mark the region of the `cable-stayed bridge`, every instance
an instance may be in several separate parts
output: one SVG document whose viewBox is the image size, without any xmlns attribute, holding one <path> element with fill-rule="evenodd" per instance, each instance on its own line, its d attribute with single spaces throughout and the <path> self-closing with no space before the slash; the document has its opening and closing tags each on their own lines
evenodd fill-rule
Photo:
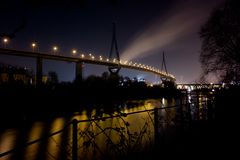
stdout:
<svg viewBox="0 0 240 160">
<path fill-rule="evenodd" d="M 40 52 L 35 50 L 34 50 L 37 46 L 36 42 L 32 43 L 32 51 L 27 51 L 15 49 L 11 49 L 6 47 L 9 40 L 9 37 L 3 37 L 4 48 L 0 48 L 0 54 L 11 55 L 25 57 L 29 57 L 36 58 L 36 83 L 41 85 L 42 81 L 42 77 L 43 73 L 42 72 L 43 60 L 46 59 L 61 61 L 74 62 L 76 63 L 76 70 L 75 68 L 76 77 L 81 78 L 82 78 L 83 63 L 102 65 L 108 66 L 108 68 L 111 74 L 118 74 L 119 70 L 122 68 L 126 68 L 153 73 L 159 76 L 162 80 L 175 81 L 175 77 L 167 72 L 165 61 L 164 52 L 163 54 L 162 69 L 160 70 L 149 65 L 142 64 L 130 61 L 121 61 L 120 59 L 117 42 L 116 34 L 116 30 L 115 23 L 113 23 L 113 30 L 111 46 L 109 55 L 108 59 L 101 56 L 97 56 L 90 54 L 81 54 L 81 55 L 77 57 L 76 55 L 77 51 L 74 49 L 71 56 L 66 56 L 58 54 L 57 50 L 58 51 L 57 45 L 53 47 L 53 53 Z M 163 65 L 165 69 L 165 71 L 163 71 L 163 70 Z"/>
<path fill-rule="evenodd" d="M 18 50 L 12 49 L 0 48 L 0 54 L 9 55 L 19 56 L 24 57 L 29 57 L 36 58 L 37 64 L 37 72 L 36 70 L 37 76 L 37 82 L 41 83 L 42 71 L 42 63 L 44 59 L 55 60 L 59 61 L 74 62 L 76 63 L 76 76 L 80 76 L 82 75 L 83 63 L 93 64 L 102 65 L 113 67 L 118 66 L 121 68 L 126 68 L 153 73 L 163 78 L 167 79 L 171 81 L 175 81 L 175 77 L 172 75 L 151 66 L 134 62 L 130 61 L 124 61 L 124 62 L 120 60 L 119 61 L 115 58 L 109 59 L 111 58 L 105 58 L 101 56 L 95 56 L 91 54 L 81 54 L 77 57 L 73 55 L 72 56 L 68 56 L 51 54 L 43 52 L 28 51 Z"/>
</svg>

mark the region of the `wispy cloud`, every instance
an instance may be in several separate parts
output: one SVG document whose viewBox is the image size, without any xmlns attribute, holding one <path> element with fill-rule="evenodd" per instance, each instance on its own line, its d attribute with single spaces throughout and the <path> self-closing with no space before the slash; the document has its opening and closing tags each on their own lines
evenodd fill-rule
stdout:
<svg viewBox="0 0 240 160">
<path fill-rule="evenodd" d="M 209 2 L 205 0 L 189 1 L 184 1 L 180 0 L 172 6 L 169 12 L 155 20 L 151 25 L 147 26 L 145 30 L 141 33 L 135 36 L 136 37 L 129 45 L 122 54 L 121 59 L 126 60 L 131 60 L 137 57 L 142 56 L 140 57 L 148 56 L 153 53 L 157 50 L 164 50 L 165 47 L 171 45 L 175 45 L 174 43 L 181 39 L 190 35 L 197 32 L 204 21 L 205 21 L 213 7 L 217 4 L 222 0 L 217 0 L 218 3 L 214 2 Z"/>
</svg>

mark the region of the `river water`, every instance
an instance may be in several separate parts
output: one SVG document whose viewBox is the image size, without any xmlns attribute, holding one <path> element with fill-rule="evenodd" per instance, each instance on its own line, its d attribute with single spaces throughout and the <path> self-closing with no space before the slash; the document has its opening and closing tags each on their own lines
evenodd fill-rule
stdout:
<svg viewBox="0 0 240 160">
<path fill-rule="evenodd" d="M 94 109 L 90 111 L 84 110 L 63 116 L 56 116 L 55 118 L 44 120 L 35 120 L 27 125 L 23 125 L 19 127 L 2 129 L 0 135 L 0 160 L 12 160 L 19 159 L 38 160 L 70 159 L 75 154 L 77 155 L 79 159 L 99 159 L 100 157 L 103 159 L 115 157 L 124 157 L 130 154 L 140 152 L 149 148 L 154 145 L 156 138 L 156 134 L 162 134 L 165 128 L 170 128 L 178 127 L 178 125 L 175 121 L 178 117 L 187 117 L 187 108 L 178 107 L 183 105 L 183 101 L 179 99 L 166 99 L 153 99 L 127 102 L 117 106 L 115 106 L 115 111 L 108 113 L 103 109 Z M 192 119 L 198 118 L 200 119 L 204 119 L 203 109 L 205 109 L 204 103 L 202 101 L 208 99 L 202 95 L 197 103 L 201 104 L 195 112 L 194 104 L 190 106 L 191 110 L 189 113 Z M 74 145 L 73 138 L 74 133 L 72 123 L 73 119 L 77 120 L 77 130 L 75 134 L 77 137 L 77 153 L 71 152 Z M 188 97 L 187 101 L 193 100 L 194 97 Z M 10 151 L 15 148 L 18 150 Z M 157 107 L 157 111 L 153 109 Z M 158 123 L 154 123 L 157 119 Z M 40 138 L 45 137 L 47 138 L 40 139 Z M 50 137 L 49 135 L 53 133 Z"/>
</svg>

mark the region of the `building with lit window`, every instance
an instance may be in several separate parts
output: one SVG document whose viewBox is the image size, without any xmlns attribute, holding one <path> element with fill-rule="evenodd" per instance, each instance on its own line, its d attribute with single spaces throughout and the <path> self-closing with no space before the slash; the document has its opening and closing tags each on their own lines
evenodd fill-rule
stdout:
<svg viewBox="0 0 240 160">
<path fill-rule="evenodd" d="M 33 73 L 32 69 L 25 67 L 21 67 L 0 63 L 0 84 L 9 83 L 16 83 L 29 84 L 33 84 Z"/>
</svg>

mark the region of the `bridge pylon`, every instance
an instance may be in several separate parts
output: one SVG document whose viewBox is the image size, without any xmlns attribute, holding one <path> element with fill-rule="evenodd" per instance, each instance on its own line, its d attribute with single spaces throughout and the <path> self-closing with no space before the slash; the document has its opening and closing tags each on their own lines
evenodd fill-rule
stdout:
<svg viewBox="0 0 240 160">
<path fill-rule="evenodd" d="M 120 58 L 118 48 L 116 36 L 116 26 L 114 22 L 113 24 L 113 30 L 112 39 L 110 51 L 109 56 L 109 58 L 111 61 L 114 57 L 115 59 L 115 64 L 111 65 L 108 66 L 108 69 L 111 74 L 118 74 L 118 72 L 119 72 L 121 68 L 120 63 Z M 114 56 L 114 48 L 115 50 L 115 58 Z"/>
<path fill-rule="evenodd" d="M 167 75 L 168 74 L 166 64 L 165 58 L 165 54 L 163 50 L 163 56 L 161 68 L 161 70 L 162 72 L 164 68 L 165 71 Z"/>
<path fill-rule="evenodd" d="M 168 76 L 168 73 L 166 65 L 165 54 L 163 50 L 162 58 L 161 71 L 166 73 Z M 167 79 L 162 77 L 161 76 L 161 80 L 162 82 L 167 81 Z"/>
<path fill-rule="evenodd" d="M 82 61 L 78 61 L 77 63 L 76 61 L 75 72 L 75 79 L 82 81 L 83 79 L 83 69 L 84 63 Z"/>
<path fill-rule="evenodd" d="M 42 85 L 42 80 L 43 72 L 42 70 L 43 66 L 42 68 L 43 64 L 43 59 L 41 57 L 37 57 L 36 60 L 36 84 L 38 87 Z"/>
</svg>

